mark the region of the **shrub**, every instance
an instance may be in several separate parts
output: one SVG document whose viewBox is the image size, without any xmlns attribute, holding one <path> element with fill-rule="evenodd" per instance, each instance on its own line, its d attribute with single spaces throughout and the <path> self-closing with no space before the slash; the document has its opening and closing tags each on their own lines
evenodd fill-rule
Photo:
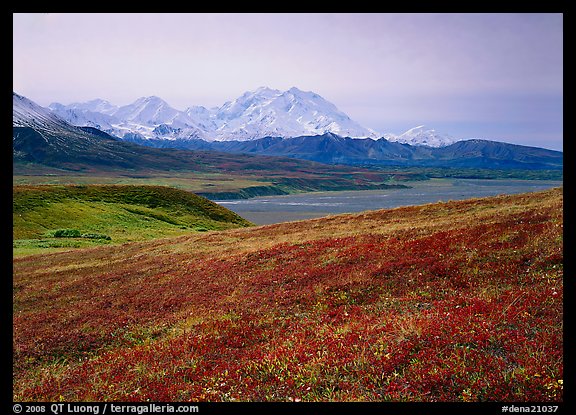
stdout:
<svg viewBox="0 0 576 415">
<path fill-rule="evenodd" d="M 81 233 L 79 230 L 75 229 L 58 229 L 48 233 L 48 236 L 58 238 L 73 237 L 71 238 L 77 237 L 81 237 Z"/>
<path fill-rule="evenodd" d="M 58 238 L 81 238 L 92 239 L 111 240 L 111 237 L 105 234 L 91 233 L 81 233 L 80 230 L 74 229 L 59 229 L 50 231 L 45 234 L 49 237 Z"/>
</svg>

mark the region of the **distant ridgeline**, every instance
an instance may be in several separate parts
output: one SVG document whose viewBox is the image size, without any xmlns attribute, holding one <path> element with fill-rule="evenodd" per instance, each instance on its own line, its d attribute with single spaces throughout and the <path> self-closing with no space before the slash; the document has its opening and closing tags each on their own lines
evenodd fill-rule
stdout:
<svg viewBox="0 0 576 415">
<path fill-rule="evenodd" d="M 169 147 L 193 150 L 209 150 L 243 154 L 253 154 L 290 157 L 332 164 L 369 165 L 426 167 L 473 168 L 509 169 L 563 169 L 563 153 L 558 151 L 487 140 L 475 139 L 459 141 L 443 147 L 418 146 L 389 141 L 383 138 L 378 140 L 341 137 L 331 133 L 321 135 L 294 137 L 290 138 L 270 137 L 247 141 L 226 141 L 180 140 L 170 141 L 158 139 L 132 139 L 131 141 L 143 145 L 161 148 Z"/>
<path fill-rule="evenodd" d="M 87 122 L 86 126 L 74 126 L 49 109 L 41 107 L 24 97 L 14 93 L 13 106 L 13 154 L 15 162 L 30 162 L 59 167 L 80 170 L 97 166 L 124 169 L 137 169 L 141 168 L 166 170 L 181 169 L 206 171 L 215 166 L 210 157 L 223 157 L 213 152 L 266 156 L 279 156 L 331 164 L 465 168 L 510 169 L 544 169 L 561 170 L 563 166 L 563 152 L 546 149 L 478 139 L 456 141 L 443 139 L 432 130 L 416 132 L 409 137 L 423 137 L 413 144 L 399 141 L 401 137 L 363 138 L 352 138 L 342 135 L 353 130 L 340 129 L 338 134 L 332 132 L 316 133 L 297 136 L 268 135 L 232 140 L 236 137 L 233 133 L 220 141 L 204 140 L 201 134 L 190 134 L 184 138 L 179 135 L 161 136 L 175 128 L 157 124 L 156 135 L 147 136 L 137 133 L 122 134 L 122 139 L 110 134 L 119 133 L 115 128 L 107 128 L 78 116 L 76 122 Z M 140 119 L 134 114 L 129 118 L 155 126 L 154 120 Z M 265 164 L 273 160 L 260 160 L 260 169 L 267 170 Z M 146 104 L 154 103 L 165 108 L 159 100 L 147 100 Z M 142 125 L 131 123 L 132 128 L 143 129 Z M 315 101 L 321 99 L 315 95 L 308 98 Z M 264 130 L 258 130 L 259 134 L 270 133 Z M 82 112 L 85 117 L 92 113 Z"/>
</svg>

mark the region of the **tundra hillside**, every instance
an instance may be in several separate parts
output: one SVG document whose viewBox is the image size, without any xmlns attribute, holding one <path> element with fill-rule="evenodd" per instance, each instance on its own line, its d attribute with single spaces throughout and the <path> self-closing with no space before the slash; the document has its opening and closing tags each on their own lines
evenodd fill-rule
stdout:
<svg viewBox="0 0 576 415">
<path fill-rule="evenodd" d="M 42 185 L 40 186 L 13 186 L 13 249 L 14 255 L 56 251 L 110 243 L 119 243 L 179 235 L 186 233 L 213 230 L 221 230 L 252 225 L 233 212 L 213 202 L 189 192 L 164 186 L 124 185 Z"/>
<path fill-rule="evenodd" d="M 398 208 L 266 226 L 203 233 L 113 246 L 102 246 L 47 255 L 16 258 L 13 264 L 13 398 L 17 401 L 381 401 L 563 401 L 563 201 L 562 188 L 540 192 Z"/>
</svg>

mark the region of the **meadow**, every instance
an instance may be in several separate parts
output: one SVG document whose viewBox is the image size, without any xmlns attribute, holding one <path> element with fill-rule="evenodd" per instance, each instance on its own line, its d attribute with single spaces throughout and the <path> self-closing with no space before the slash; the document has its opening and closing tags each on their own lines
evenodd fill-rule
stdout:
<svg viewBox="0 0 576 415">
<path fill-rule="evenodd" d="M 539 192 L 454 201 L 351 214 L 265 226 L 191 233 L 174 237 L 15 258 L 13 264 L 13 400 L 18 401 L 382 401 L 464 402 L 479 401 L 562 402 L 563 398 L 563 188 Z"/>
<path fill-rule="evenodd" d="M 251 225 L 251 223 L 232 212 L 204 198 L 189 192 L 164 186 L 132 185 L 92 185 L 57 185 L 13 186 L 13 253 L 17 256 L 38 253 L 43 253 L 108 244 L 119 244 L 132 241 L 145 240 L 211 230 L 221 230 Z"/>
</svg>

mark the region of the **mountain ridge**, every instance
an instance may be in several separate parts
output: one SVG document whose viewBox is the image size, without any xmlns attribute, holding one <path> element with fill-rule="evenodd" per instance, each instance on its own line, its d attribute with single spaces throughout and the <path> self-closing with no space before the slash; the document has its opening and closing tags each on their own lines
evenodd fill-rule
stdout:
<svg viewBox="0 0 576 415">
<path fill-rule="evenodd" d="M 48 107 L 58 115 L 72 124 L 93 126 L 122 139 L 131 140 L 161 139 L 172 140 L 202 139 L 206 141 L 247 141 L 270 136 L 280 136 L 287 138 L 308 135 L 320 135 L 329 133 L 356 138 L 369 138 L 376 139 L 384 137 L 391 141 L 436 147 L 450 144 L 456 140 L 448 135 L 439 133 L 432 129 L 425 129 L 421 126 L 411 129 L 400 135 L 389 133 L 382 134 L 361 125 L 317 93 L 292 87 L 285 91 L 264 87 L 260 87 L 253 91 L 247 91 L 234 100 L 228 101 L 219 107 L 209 108 L 197 105 L 188 107 L 182 111 L 173 108 L 167 102 L 156 96 L 142 97 L 130 104 L 119 107 L 99 98 L 83 103 L 75 103 L 68 105 L 53 103 Z M 412 133 L 414 129 L 419 129 L 418 134 Z"/>
<path fill-rule="evenodd" d="M 389 182 L 395 173 L 380 172 L 349 166 L 332 166 L 311 161 L 285 157 L 277 157 L 253 154 L 232 154 L 228 152 L 209 150 L 195 150 L 171 148 L 154 148 L 116 139 L 93 127 L 76 127 L 68 124 L 26 98 L 14 94 L 13 151 L 13 172 L 17 175 L 69 174 L 126 176 L 134 178 L 173 177 L 186 177 L 185 188 L 190 184 L 196 193 L 213 198 L 243 198 L 267 195 L 285 194 L 289 192 L 341 190 L 368 190 L 406 186 Z"/>
<path fill-rule="evenodd" d="M 247 141 L 214 141 L 210 142 L 199 139 L 166 142 L 166 140 L 134 140 L 135 143 L 159 148 L 172 147 L 191 150 L 219 151 L 237 154 L 251 154 L 288 157 L 330 164 L 363 165 L 380 165 L 414 167 L 459 167 L 514 169 L 563 169 L 563 153 L 558 151 L 481 139 L 461 140 L 443 147 L 432 147 L 413 145 L 383 138 L 379 139 L 341 137 L 331 133 L 320 135 L 283 138 L 279 137 L 268 137 Z"/>
<path fill-rule="evenodd" d="M 82 163 L 119 165 L 124 168 L 141 164 L 145 160 L 155 166 L 164 166 L 170 160 L 177 165 L 181 163 L 179 150 L 208 151 L 233 154 L 286 157 L 330 164 L 418 166 L 429 167 L 460 167 L 515 169 L 563 169 L 563 152 L 481 139 L 461 140 L 451 144 L 435 147 L 408 144 L 383 138 L 377 139 L 344 137 L 330 132 L 319 135 L 306 135 L 294 137 L 270 136 L 253 140 L 233 140 L 211 141 L 195 138 L 184 140 L 178 139 L 179 128 L 163 124 L 157 126 L 149 125 L 145 128 L 172 135 L 172 139 L 145 139 L 137 134 L 118 140 L 93 126 L 85 127 L 72 126 L 50 111 L 14 93 L 13 124 L 13 150 L 16 159 L 46 163 L 52 160 L 65 163 L 74 158 Z M 145 111 L 160 117 L 177 117 L 162 100 L 156 97 L 140 100 L 142 105 L 137 113 L 132 113 L 134 120 Z M 245 96 L 242 112 L 251 107 L 250 101 L 253 97 Z M 423 126 L 416 128 L 410 136 L 416 136 L 425 130 Z M 159 152 L 153 147 L 175 150 L 171 152 Z M 184 159 L 198 159 L 197 155 L 186 155 Z M 270 89 L 269 95 L 276 94 Z"/>
</svg>

